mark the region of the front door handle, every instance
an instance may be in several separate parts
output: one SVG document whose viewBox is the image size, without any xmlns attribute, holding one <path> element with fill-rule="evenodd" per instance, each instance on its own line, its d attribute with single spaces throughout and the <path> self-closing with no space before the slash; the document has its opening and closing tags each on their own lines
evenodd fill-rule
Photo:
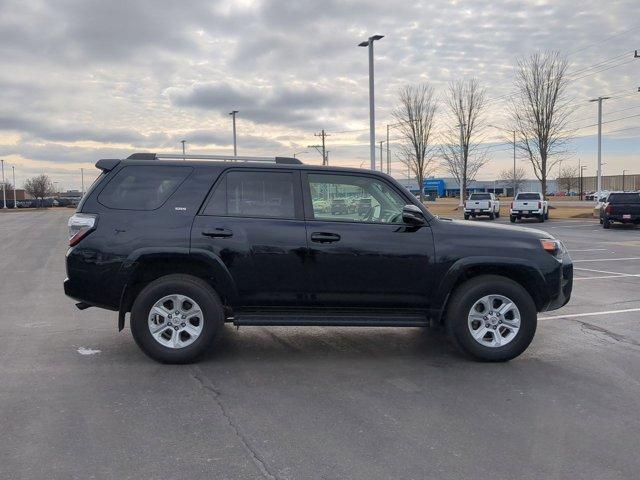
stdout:
<svg viewBox="0 0 640 480">
<path fill-rule="evenodd" d="M 224 228 L 214 228 L 216 229 L 208 230 L 204 230 L 202 231 L 202 235 L 207 236 L 213 238 L 228 238 L 233 236 L 233 234 L 232 230 Z"/>
<path fill-rule="evenodd" d="M 311 241 L 318 243 L 330 243 L 339 241 L 341 239 L 340 235 L 334 233 L 320 232 L 315 232 L 311 234 Z"/>
</svg>

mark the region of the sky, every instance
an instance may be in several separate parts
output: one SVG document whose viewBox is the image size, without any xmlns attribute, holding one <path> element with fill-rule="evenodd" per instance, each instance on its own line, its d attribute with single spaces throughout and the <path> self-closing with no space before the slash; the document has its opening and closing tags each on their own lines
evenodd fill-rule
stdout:
<svg viewBox="0 0 640 480">
<path fill-rule="evenodd" d="M 237 110 L 238 155 L 297 156 L 309 164 L 321 164 L 321 155 L 308 146 L 319 142 L 314 134 L 326 129 L 330 165 L 368 167 L 368 50 L 356 46 L 373 33 L 386 36 L 375 44 L 375 69 L 377 140 L 384 140 L 402 86 L 427 82 L 434 87 L 440 101 L 435 130 L 445 129 L 449 121 L 444 98 L 449 81 L 477 77 L 489 99 L 484 122 L 507 130 L 509 124 L 506 109 L 512 93 L 516 61 L 539 51 L 558 50 L 571 61 L 569 91 L 575 110 L 571 126 L 574 130 L 566 163 L 587 165 L 585 176 L 596 171 L 596 105 L 587 100 L 604 94 L 613 97 L 604 102 L 603 174 L 640 173 L 640 58 L 634 58 L 634 49 L 640 49 L 640 21 L 635 0 L 601 2 L 589 0 L 513 1 L 328 1 L 310 0 L 217 2 L 209 0 L 163 1 L 105 0 L 0 1 L 0 154 L 9 180 L 14 165 L 18 187 L 27 177 L 44 172 L 50 175 L 60 189 L 80 188 L 80 169 L 84 167 L 86 183 L 97 173 L 93 166 L 99 158 L 124 158 L 135 152 L 178 152 L 183 138 L 190 153 L 232 154 L 231 110 Z M 482 134 L 492 156 L 476 178 L 492 179 L 512 164 L 512 152 L 499 128 L 486 127 Z M 399 134 L 391 129 L 392 175 L 405 179 L 406 171 L 393 155 Z M 447 175 L 436 160 L 433 175 Z M 517 162 L 534 176 L 525 159 Z"/>
</svg>

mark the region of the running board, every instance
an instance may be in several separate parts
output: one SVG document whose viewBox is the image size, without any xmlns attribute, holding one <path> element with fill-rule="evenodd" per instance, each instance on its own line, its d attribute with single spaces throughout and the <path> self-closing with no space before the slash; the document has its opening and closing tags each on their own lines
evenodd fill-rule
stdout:
<svg viewBox="0 0 640 480">
<path fill-rule="evenodd" d="M 237 326 L 360 326 L 383 327 L 421 327 L 428 326 L 429 322 L 426 316 L 418 315 L 333 315 L 311 314 L 238 314 L 233 319 L 233 324 Z"/>
</svg>

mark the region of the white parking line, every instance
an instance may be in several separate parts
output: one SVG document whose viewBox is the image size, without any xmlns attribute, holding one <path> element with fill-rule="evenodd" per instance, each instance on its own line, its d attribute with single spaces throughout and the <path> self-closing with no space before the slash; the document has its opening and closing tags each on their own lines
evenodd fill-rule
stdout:
<svg viewBox="0 0 640 480">
<path fill-rule="evenodd" d="M 593 312 L 574 314 L 561 315 L 551 316 L 539 317 L 540 320 L 546 320 L 568 318 L 572 318 L 592 316 L 605 315 L 610 315 L 624 313 L 632 312 L 636 312 L 640 311 L 640 308 L 634 308 L 630 309 L 616 310 L 597 312 Z"/>
<path fill-rule="evenodd" d="M 625 273 L 619 272 L 605 271 L 601 270 L 591 269 L 579 267 L 574 267 L 574 270 L 585 271 L 608 274 L 615 275 L 625 275 Z"/>
<path fill-rule="evenodd" d="M 586 262 L 598 262 L 619 261 L 640 260 L 640 257 L 627 257 L 625 258 L 617 258 L 595 259 L 588 259 L 574 260 L 573 263 Z"/>
</svg>

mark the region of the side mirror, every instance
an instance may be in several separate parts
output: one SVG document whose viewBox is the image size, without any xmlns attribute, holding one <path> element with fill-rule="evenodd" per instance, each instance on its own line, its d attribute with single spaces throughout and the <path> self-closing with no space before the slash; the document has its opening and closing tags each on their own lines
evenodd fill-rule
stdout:
<svg viewBox="0 0 640 480">
<path fill-rule="evenodd" d="M 404 206 L 402 212 L 402 218 L 404 223 L 412 225 L 422 225 L 426 224 L 426 220 L 420 208 L 414 205 L 410 204 Z"/>
</svg>

